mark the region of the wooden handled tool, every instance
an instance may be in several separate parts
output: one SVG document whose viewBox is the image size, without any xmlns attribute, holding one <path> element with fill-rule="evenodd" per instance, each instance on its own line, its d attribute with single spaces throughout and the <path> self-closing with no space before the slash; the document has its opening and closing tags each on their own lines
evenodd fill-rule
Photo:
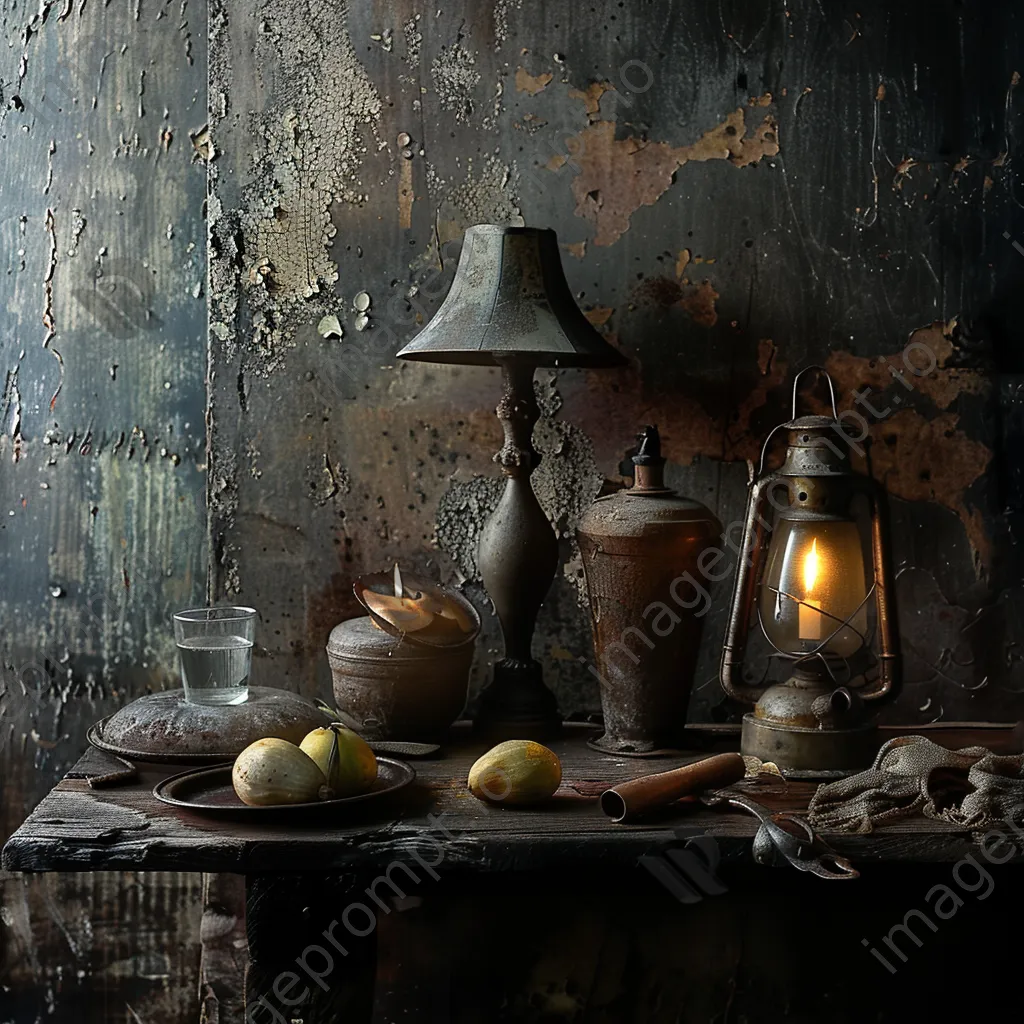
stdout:
<svg viewBox="0 0 1024 1024">
<path fill-rule="evenodd" d="M 628 822 L 648 812 L 686 796 L 695 795 L 707 790 L 727 786 L 742 779 L 745 773 L 745 765 L 742 757 L 735 753 L 725 753 L 712 756 L 670 771 L 646 776 L 622 783 L 604 792 L 600 799 L 602 810 L 616 823 Z"/>
</svg>

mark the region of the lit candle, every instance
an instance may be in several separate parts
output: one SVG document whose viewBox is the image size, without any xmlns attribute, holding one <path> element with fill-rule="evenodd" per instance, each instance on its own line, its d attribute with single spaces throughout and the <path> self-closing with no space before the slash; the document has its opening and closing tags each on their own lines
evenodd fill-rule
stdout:
<svg viewBox="0 0 1024 1024">
<path fill-rule="evenodd" d="M 822 636 L 824 617 L 820 612 L 821 602 L 812 597 L 819 572 L 819 556 L 817 550 L 817 541 L 815 537 L 810 549 L 805 556 L 803 564 L 803 575 L 804 591 L 802 603 L 798 605 L 798 633 L 800 639 L 820 640 Z"/>
</svg>

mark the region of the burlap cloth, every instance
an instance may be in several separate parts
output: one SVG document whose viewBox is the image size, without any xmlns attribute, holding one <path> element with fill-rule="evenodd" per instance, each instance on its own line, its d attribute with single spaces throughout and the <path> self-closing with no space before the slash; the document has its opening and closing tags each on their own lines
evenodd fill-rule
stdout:
<svg viewBox="0 0 1024 1024">
<path fill-rule="evenodd" d="M 869 833 L 875 825 L 917 813 L 968 827 L 980 827 L 996 821 L 1024 821 L 1024 755 L 1000 756 L 978 746 L 951 751 L 922 736 L 907 736 L 891 739 L 881 747 L 871 768 L 854 776 L 820 786 L 809 804 L 808 819 L 819 830 Z"/>
</svg>

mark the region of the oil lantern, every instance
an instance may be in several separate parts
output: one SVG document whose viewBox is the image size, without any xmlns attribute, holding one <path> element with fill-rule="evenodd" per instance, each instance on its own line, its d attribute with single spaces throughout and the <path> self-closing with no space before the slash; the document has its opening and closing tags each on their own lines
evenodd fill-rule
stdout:
<svg viewBox="0 0 1024 1024">
<path fill-rule="evenodd" d="M 850 440 L 837 416 L 833 383 L 821 367 L 808 367 L 822 372 L 830 388 L 832 415 L 796 415 L 800 373 L 794 381 L 791 420 L 776 427 L 765 440 L 758 472 L 752 476 L 720 673 L 721 686 L 730 697 L 756 706 L 743 717 L 741 753 L 774 762 L 786 775 L 813 778 L 858 771 L 868 766 L 879 744 L 870 705 L 894 695 L 899 673 L 897 625 L 893 605 L 884 489 L 869 476 L 854 471 L 850 464 Z M 753 616 L 771 647 L 771 657 L 788 665 L 789 678 L 764 687 L 743 681 L 743 662 Z M 773 435 L 781 429 L 789 434 L 785 459 L 778 471 L 764 473 L 764 460 Z"/>
</svg>

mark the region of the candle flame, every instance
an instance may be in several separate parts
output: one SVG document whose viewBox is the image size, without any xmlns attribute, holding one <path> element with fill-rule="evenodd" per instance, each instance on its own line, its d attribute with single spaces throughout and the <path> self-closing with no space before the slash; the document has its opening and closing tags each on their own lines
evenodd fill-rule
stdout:
<svg viewBox="0 0 1024 1024">
<path fill-rule="evenodd" d="M 805 556 L 803 567 L 805 598 L 810 596 L 814 589 L 819 571 L 819 556 L 817 550 L 817 541 L 815 537 L 812 543 L 811 548 Z"/>
</svg>

